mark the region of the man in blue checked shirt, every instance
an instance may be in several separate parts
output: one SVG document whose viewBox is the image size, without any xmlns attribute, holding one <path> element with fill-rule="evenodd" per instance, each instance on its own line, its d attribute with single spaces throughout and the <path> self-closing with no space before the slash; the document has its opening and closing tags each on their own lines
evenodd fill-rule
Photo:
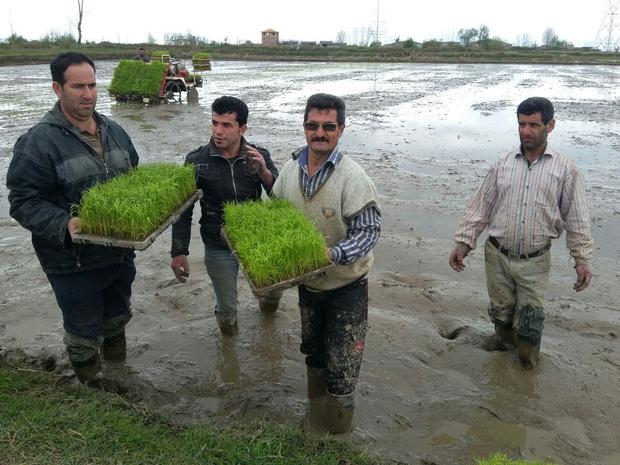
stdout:
<svg viewBox="0 0 620 465">
<path fill-rule="evenodd" d="M 353 415 L 355 390 L 362 360 L 367 326 L 368 302 L 368 284 L 367 275 L 373 262 L 372 249 L 378 241 L 381 229 L 381 217 L 376 189 L 373 182 L 356 162 L 340 152 L 338 142 L 345 129 L 345 103 L 341 98 L 327 94 L 314 94 L 307 100 L 303 124 L 307 145 L 295 151 L 273 186 L 272 195 L 290 200 L 314 222 L 326 238 L 330 260 L 336 265 L 319 277 L 305 282 L 298 287 L 302 326 L 301 352 L 306 355 L 309 405 L 306 427 L 326 429 L 335 435 L 350 431 Z"/>
</svg>

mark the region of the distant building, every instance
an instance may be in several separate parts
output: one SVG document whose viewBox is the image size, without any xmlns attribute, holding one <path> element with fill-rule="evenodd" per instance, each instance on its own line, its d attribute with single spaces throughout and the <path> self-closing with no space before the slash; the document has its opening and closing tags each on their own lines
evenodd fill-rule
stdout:
<svg viewBox="0 0 620 465">
<path fill-rule="evenodd" d="M 277 47 L 279 43 L 279 32 L 272 29 L 267 29 L 262 32 L 262 45 L 268 47 Z"/>
<path fill-rule="evenodd" d="M 341 45 L 337 43 L 332 41 L 320 41 L 319 44 L 322 47 L 330 47 L 339 46 Z"/>
</svg>

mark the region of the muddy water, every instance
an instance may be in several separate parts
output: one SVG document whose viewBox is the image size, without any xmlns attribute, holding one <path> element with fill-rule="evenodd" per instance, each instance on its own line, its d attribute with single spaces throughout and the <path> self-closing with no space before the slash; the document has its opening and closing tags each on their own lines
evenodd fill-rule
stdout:
<svg viewBox="0 0 620 465">
<path fill-rule="evenodd" d="M 119 122 L 131 135 L 144 162 L 163 160 L 181 162 L 186 152 L 206 141 L 210 101 L 222 93 L 242 97 L 250 104 L 249 139 L 270 149 L 277 164 L 283 164 L 293 149 L 304 143 L 301 128 L 304 99 L 313 92 L 340 93 L 348 103 L 347 127 L 341 146 L 371 173 L 381 194 L 384 229 L 370 277 L 370 326 L 358 392 L 358 406 L 350 439 L 381 455 L 409 464 L 470 464 L 474 458 L 502 449 L 514 456 L 549 459 L 560 465 L 617 465 L 620 461 L 620 343 L 620 277 L 618 236 L 620 232 L 620 110 L 618 106 L 620 69 L 608 67 L 562 66 L 339 64 L 216 62 L 206 77 L 199 106 L 165 105 L 150 107 L 114 104 L 105 93 L 115 63 L 100 61 L 98 75 L 100 91 L 99 109 Z M 213 315 L 213 292 L 204 269 L 198 229 L 194 227 L 190 259 L 192 275 L 187 284 L 174 283 L 169 267 L 170 236 L 166 234 L 138 256 L 133 319 L 128 329 L 129 357 L 125 366 L 105 366 L 107 374 L 127 381 L 135 398 L 142 398 L 185 423 L 244 420 L 260 417 L 298 425 L 305 412 L 305 370 L 299 349 L 299 318 L 295 290 L 287 291 L 276 315 L 261 315 L 246 283 L 240 278 L 239 310 L 240 334 L 232 339 L 220 336 Z M 555 241 L 540 367 L 525 373 L 515 361 L 515 353 L 488 353 L 480 347 L 493 330 L 487 319 L 482 254 L 473 252 L 466 273 L 455 274 L 447 264 L 453 230 L 466 204 L 497 154 L 517 143 L 514 108 L 525 97 L 545 94 L 557 104 L 557 123 L 550 142 L 578 161 L 586 180 L 596 246 L 593 286 L 577 296 L 571 289 L 574 273 L 562 240 Z M 0 345 L 36 356 L 54 355 L 64 362 L 59 312 L 30 245 L 26 231 L 0 219 Z M 16 68 L 0 68 L 0 174 L 5 175 L 14 141 L 54 102 L 45 66 L 27 66 L 16 69 L 25 80 L 15 83 Z M 0 186 L 0 217 L 7 217 L 5 185 Z"/>
</svg>

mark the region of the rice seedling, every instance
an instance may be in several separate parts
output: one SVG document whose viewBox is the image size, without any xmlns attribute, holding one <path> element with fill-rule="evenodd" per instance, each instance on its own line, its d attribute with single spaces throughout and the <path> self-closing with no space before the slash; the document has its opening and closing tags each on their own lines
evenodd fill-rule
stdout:
<svg viewBox="0 0 620 465">
<path fill-rule="evenodd" d="M 105 183 L 95 185 L 83 194 L 80 204 L 74 207 L 74 213 L 80 217 L 80 233 L 104 236 L 133 241 L 142 241 L 152 233 L 196 191 L 195 182 L 195 168 L 189 165 L 183 166 L 166 163 L 158 163 L 140 166 Z"/>
<path fill-rule="evenodd" d="M 194 70 L 201 71 L 206 71 L 211 70 L 210 52 L 195 52 L 192 57 L 192 61 Z"/>
<path fill-rule="evenodd" d="M 287 200 L 277 199 L 267 202 L 256 201 L 237 204 L 231 203 L 225 204 L 224 211 L 226 233 L 255 287 L 260 288 L 303 275 L 329 264 L 326 254 L 325 238 L 311 222 Z"/>
<path fill-rule="evenodd" d="M 108 90 L 111 95 L 129 96 L 155 97 L 159 96 L 167 64 L 161 62 L 155 61 L 147 63 L 137 60 L 121 60 L 115 69 L 113 78 Z"/>
<path fill-rule="evenodd" d="M 553 463 L 547 462 L 537 461 L 519 460 L 515 460 L 511 459 L 506 455 L 502 453 L 496 453 L 488 458 L 484 459 L 479 459 L 476 461 L 476 465 L 554 465 Z"/>
</svg>

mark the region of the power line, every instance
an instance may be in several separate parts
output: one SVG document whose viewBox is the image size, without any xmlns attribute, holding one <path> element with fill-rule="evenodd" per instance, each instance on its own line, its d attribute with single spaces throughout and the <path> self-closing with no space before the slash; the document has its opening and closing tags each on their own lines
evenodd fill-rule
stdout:
<svg viewBox="0 0 620 465">
<path fill-rule="evenodd" d="M 596 46 L 602 50 L 608 52 L 620 51 L 620 0 L 608 0 L 609 6 L 606 11 L 597 35 Z"/>
</svg>

